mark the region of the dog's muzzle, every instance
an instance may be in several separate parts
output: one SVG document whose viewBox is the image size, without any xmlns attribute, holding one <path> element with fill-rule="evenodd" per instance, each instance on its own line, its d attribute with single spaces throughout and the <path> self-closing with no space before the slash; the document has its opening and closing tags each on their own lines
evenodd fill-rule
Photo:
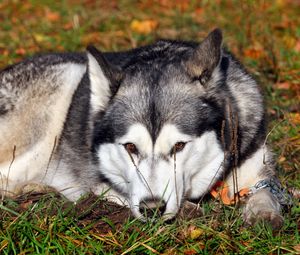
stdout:
<svg viewBox="0 0 300 255">
<path fill-rule="evenodd" d="M 146 218 L 153 218 L 160 217 L 165 213 L 166 209 L 166 203 L 163 199 L 159 198 L 154 198 L 150 197 L 142 200 L 139 204 L 139 212 Z"/>
</svg>

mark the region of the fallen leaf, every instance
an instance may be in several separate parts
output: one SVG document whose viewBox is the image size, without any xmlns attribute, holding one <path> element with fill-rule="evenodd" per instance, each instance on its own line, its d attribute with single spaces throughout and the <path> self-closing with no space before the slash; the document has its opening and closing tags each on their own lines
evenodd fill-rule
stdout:
<svg viewBox="0 0 300 255">
<path fill-rule="evenodd" d="M 26 50 L 23 48 L 18 48 L 17 50 L 16 48 L 16 52 L 15 50 L 16 54 L 21 55 L 25 55 L 26 54 Z"/>
<path fill-rule="evenodd" d="M 135 19 L 131 22 L 130 26 L 131 30 L 137 33 L 144 34 L 148 34 L 154 31 L 158 25 L 158 22 L 154 20 L 146 20 L 140 21 Z"/>
<path fill-rule="evenodd" d="M 46 10 L 46 16 L 45 16 L 47 20 L 51 22 L 55 22 L 59 20 L 61 18 L 58 12 L 54 12 L 50 10 Z"/>
<path fill-rule="evenodd" d="M 262 57 L 264 53 L 263 47 L 259 44 L 258 43 L 252 47 L 248 48 L 244 50 L 244 55 L 247 57 L 254 59 L 258 59 Z"/>
<path fill-rule="evenodd" d="M 204 9 L 199 7 L 195 9 L 194 13 L 198 15 L 202 15 L 204 11 Z"/>
<path fill-rule="evenodd" d="M 33 203 L 33 201 L 31 200 L 24 202 L 20 204 L 20 207 L 23 209 L 28 209 Z"/>
<path fill-rule="evenodd" d="M 204 19 L 204 14 L 203 16 L 204 10 L 203 8 L 196 8 L 192 14 L 191 15 L 194 21 L 199 23 L 203 23 Z"/>
<path fill-rule="evenodd" d="M 3 56 L 8 56 L 9 55 L 9 51 L 8 50 L 4 48 L 0 48 L 0 54 Z"/>
<path fill-rule="evenodd" d="M 45 35 L 36 33 L 37 34 L 33 34 L 33 36 L 36 42 L 40 43 L 46 41 L 47 39 L 47 37 Z"/>
<path fill-rule="evenodd" d="M 286 0 L 276 0 L 275 2 L 278 6 L 282 8 L 283 7 L 286 5 Z"/>
<path fill-rule="evenodd" d="M 199 253 L 195 250 L 193 249 L 189 249 L 184 251 L 184 255 L 192 255 L 197 254 Z"/>
<path fill-rule="evenodd" d="M 300 125 L 300 113 L 289 113 L 289 118 L 290 122 L 291 122 L 296 125 Z"/>
<path fill-rule="evenodd" d="M 254 49 L 248 49 L 244 51 L 245 56 L 255 59 L 256 59 L 260 58 L 262 54 L 260 53 L 262 52 Z"/>
<path fill-rule="evenodd" d="M 81 40 L 82 44 L 87 45 L 92 43 L 94 44 L 98 43 L 101 38 L 101 33 L 96 31 L 95 32 L 87 33 L 83 36 L 82 36 Z"/>
<path fill-rule="evenodd" d="M 200 237 L 203 233 L 203 230 L 202 230 L 198 228 L 193 230 L 192 230 L 190 234 L 191 239 L 196 239 Z"/>
<path fill-rule="evenodd" d="M 293 247 L 296 252 L 300 252 L 300 244 L 298 244 Z"/>
<path fill-rule="evenodd" d="M 296 44 L 296 39 L 292 36 L 286 35 L 283 37 L 283 41 L 286 47 L 290 49 L 294 48 Z"/>
<path fill-rule="evenodd" d="M 64 24 L 63 27 L 65 30 L 69 30 L 73 28 L 73 23 L 72 22 L 68 22 Z"/>
<path fill-rule="evenodd" d="M 290 83 L 288 82 L 281 82 L 276 84 L 276 88 L 284 90 L 289 90 L 290 88 Z"/>
<path fill-rule="evenodd" d="M 296 52 L 300 52 L 300 39 L 298 39 L 294 48 L 294 49 Z"/>
<path fill-rule="evenodd" d="M 183 12 L 187 11 L 190 5 L 190 1 L 188 0 L 179 0 L 175 1 L 176 3 L 176 7 L 180 9 L 181 12 Z"/>
<path fill-rule="evenodd" d="M 282 156 L 281 156 L 278 161 L 280 162 L 278 163 L 281 163 L 285 161 L 286 161 L 286 157 Z"/>
<path fill-rule="evenodd" d="M 200 237 L 204 232 L 203 230 L 193 225 L 192 225 L 190 226 L 189 226 L 185 235 L 190 238 L 194 240 Z"/>
</svg>

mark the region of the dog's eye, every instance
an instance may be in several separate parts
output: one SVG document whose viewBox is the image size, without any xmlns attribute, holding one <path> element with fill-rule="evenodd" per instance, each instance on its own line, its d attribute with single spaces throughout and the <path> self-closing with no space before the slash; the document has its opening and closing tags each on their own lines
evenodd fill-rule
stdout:
<svg viewBox="0 0 300 255">
<path fill-rule="evenodd" d="M 138 151 L 135 145 L 136 144 L 131 143 L 127 143 L 125 144 L 124 145 L 124 146 L 127 151 L 128 152 L 132 154 L 138 154 Z"/>
<path fill-rule="evenodd" d="M 171 154 L 173 154 L 179 152 L 183 150 L 186 144 L 186 142 L 177 142 L 172 149 Z"/>
</svg>

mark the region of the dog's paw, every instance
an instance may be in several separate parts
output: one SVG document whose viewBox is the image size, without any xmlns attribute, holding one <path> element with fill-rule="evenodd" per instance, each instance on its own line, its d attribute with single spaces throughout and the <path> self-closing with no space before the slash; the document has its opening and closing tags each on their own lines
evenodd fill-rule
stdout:
<svg viewBox="0 0 300 255">
<path fill-rule="evenodd" d="M 275 230 L 279 229 L 283 226 L 284 220 L 284 219 L 277 211 L 273 210 L 261 210 L 254 214 L 252 211 L 244 212 L 243 216 L 245 224 L 245 225 L 250 226 L 252 226 L 256 224 L 257 223 L 262 222 L 270 224 L 273 229 Z"/>
<path fill-rule="evenodd" d="M 272 226 L 273 229 L 279 229 L 282 227 L 284 220 L 281 214 L 281 206 L 276 198 L 266 189 L 262 189 L 256 193 L 251 196 L 247 202 L 243 210 L 243 216 L 245 225 L 252 226 L 259 222 L 263 222 L 268 223 Z"/>
</svg>

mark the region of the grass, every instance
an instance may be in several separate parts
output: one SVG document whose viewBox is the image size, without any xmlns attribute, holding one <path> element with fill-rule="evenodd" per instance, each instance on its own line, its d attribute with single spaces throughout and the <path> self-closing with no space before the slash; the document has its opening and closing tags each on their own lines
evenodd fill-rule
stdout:
<svg viewBox="0 0 300 255">
<path fill-rule="evenodd" d="M 161 38 L 200 40 L 214 27 L 223 28 L 225 44 L 245 65 L 255 76 L 262 85 L 266 97 L 267 109 L 270 120 L 268 141 L 276 153 L 280 179 L 289 186 L 300 188 L 299 164 L 300 156 L 300 117 L 299 112 L 300 90 L 300 6 L 296 0 L 282 1 L 239 1 L 235 0 L 225 1 L 173 1 L 169 0 L 159 1 L 149 0 L 133 1 L 125 0 L 97 1 L 89 0 L 83 1 L 73 0 L 57 2 L 48 0 L 38 1 L 2 0 L 0 4 L 0 66 L 3 67 L 39 52 L 58 51 L 83 51 L 88 44 L 92 43 L 102 50 L 122 50 L 149 43 Z M 95 216 L 99 205 L 98 199 L 84 205 L 84 210 L 78 214 L 77 207 L 51 193 L 43 196 L 22 198 L 15 200 L 5 199 L 0 206 L 0 254 L 7 254 L 246 254 L 300 254 L 300 208 L 298 200 L 287 214 L 284 226 L 280 231 L 274 232 L 267 225 L 259 224 L 252 228 L 244 228 L 240 216 L 241 212 L 235 208 L 224 206 L 215 201 L 203 202 L 204 216 L 188 221 L 179 219 L 172 224 L 154 223 L 143 223 L 131 218 L 120 223 L 102 215 Z M 148 21 L 150 27 L 148 31 L 143 21 Z M 138 28 L 132 26 L 135 19 Z"/>
</svg>

